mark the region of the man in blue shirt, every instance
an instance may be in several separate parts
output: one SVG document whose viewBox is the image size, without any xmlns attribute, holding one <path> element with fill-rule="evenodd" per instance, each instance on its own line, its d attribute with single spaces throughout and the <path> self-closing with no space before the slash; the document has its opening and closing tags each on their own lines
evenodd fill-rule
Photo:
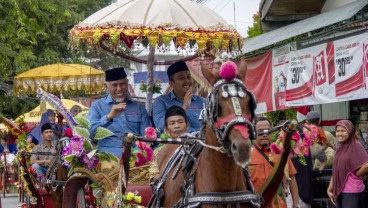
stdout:
<svg viewBox="0 0 368 208">
<path fill-rule="evenodd" d="M 98 127 L 103 127 L 108 129 L 114 133 L 114 135 L 98 141 L 99 150 L 105 152 L 109 152 L 121 158 L 122 148 L 122 136 L 128 133 L 134 133 L 142 136 L 145 135 L 145 127 L 152 126 L 146 110 L 144 106 L 132 99 L 128 92 L 128 81 L 124 68 L 115 68 L 106 71 L 105 76 L 106 86 L 109 93 L 107 97 L 98 100 L 92 103 L 91 107 L 88 114 L 88 118 L 91 124 L 91 128 L 90 132 L 92 136 L 94 136 Z"/>
<path fill-rule="evenodd" d="M 193 132 L 199 130 L 202 124 L 202 122 L 199 118 L 205 102 L 205 99 L 197 95 L 193 95 L 192 78 L 189 70 L 185 62 L 181 60 L 173 64 L 169 67 L 167 72 L 169 79 L 169 83 L 174 89 L 168 94 L 159 96 L 155 101 L 153 105 L 153 119 L 156 128 L 158 128 L 162 133 L 164 129 L 165 117 L 165 113 L 167 109 L 174 105 L 182 107 L 186 112 L 189 121 L 190 127 L 188 132 Z"/>
<path fill-rule="evenodd" d="M 8 139 L 4 137 L 2 139 L 1 137 L 0 144 L 1 144 L 0 147 L 0 153 L 5 153 L 3 152 L 9 153 L 13 153 L 13 154 L 17 153 L 16 145 L 12 145 L 8 144 Z"/>
</svg>

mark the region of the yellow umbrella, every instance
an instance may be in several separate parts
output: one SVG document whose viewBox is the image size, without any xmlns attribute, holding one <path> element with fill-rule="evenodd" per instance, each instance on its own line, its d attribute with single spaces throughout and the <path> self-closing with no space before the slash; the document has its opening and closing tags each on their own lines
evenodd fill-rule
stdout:
<svg viewBox="0 0 368 208">
<path fill-rule="evenodd" d="M 41 116 L 44 111 L 44 109 L 52 109 L 54 110 L 54 108 L 46 102 L 46 107 L 44 108 L 44 107 L 40 105 L 35 108 L 29 112 L 24 114 L 24 115 L 19 116 L 16 120 L 17 120 L 24 116 L 24 122 L 29 123 L 39 123 L 41 119 Z M 75 105 L 77 105 L 81 107 L 83 111 L 85 111 L 89 109 L 89 108 L 75 101 L 67 99 L 61 99 L 62 102 L 65 108 L 69 111 Z"/>
<path fill-rule="evenodd" d="M 40 88 L 50 93 L 54 93 L 72 91 L 84 91 L 87 93 L 97 93 L 101 92 L 104 88 L 104 72 L 86 65 L 72 64 L 63 64 L 59 63 L 57 64 L 47 65 L 29 70 L 15 77 L 14 82 L 14 92 L 17 94 L 35 94 L 37 89 Z"/>
</svg>

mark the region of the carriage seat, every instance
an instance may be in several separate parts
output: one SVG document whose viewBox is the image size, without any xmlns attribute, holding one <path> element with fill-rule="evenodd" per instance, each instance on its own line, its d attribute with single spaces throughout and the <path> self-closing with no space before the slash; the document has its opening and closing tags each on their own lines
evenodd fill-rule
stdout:
<svg viewBox="0 0 368 208">
<path fill-rule="evenodd" d="M 142 201 L 139 205 L 143 206 L 147 206 L 151 198 L 152 194 L 152 189 L 150 185 L 128 185 L 126 192 L 133 192 L 133 194 L 136 190 L 138 193 L 138 195 L 142 197 Z"/>
</svg>

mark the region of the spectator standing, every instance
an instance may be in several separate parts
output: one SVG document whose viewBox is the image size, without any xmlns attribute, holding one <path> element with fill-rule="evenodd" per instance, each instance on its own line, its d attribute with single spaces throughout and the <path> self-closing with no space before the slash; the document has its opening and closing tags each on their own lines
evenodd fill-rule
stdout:
<svg viewBox="0 0 368 208">
<path fill-rule="evenodd" d="M 354 126 L 349 120 L 340 120 L 336 126 L 336 137 L 339 143 L 333 164 L 333 172 L 329 187 L 328 186 L 327 194 L 332 202 L 336 203 L 337 208 L 366 208 L 366 200 L 364 192 L 365 186 L 363 181 L 366 177 L 368 170 L 368 155 L 361 144 L 355 138 Z"/>
<path fill-rule="evenodd" d="M 256 192 L 259 190 L 271 172 L 274 165 L 278 158 L 278 156 L 273 154 L 270 149 L 271 141 L 271 135 L 270 131 L 271 127 L 271 123 L 268 119 L 264 117 L 259 117 L 256 125 L 256 129 L 258 133 L 255 143 L 251 151 L 251 161 L 248 167 L 250 173 L 250 177 L 253 184 Z M 290 160 L 288 160 L 288 165 L 290 181 L 290 190 L 292 198 L 293 204 L 293 208 L 299 207 L 299 203 L 298 190 L 297 183 L 295 177 L 296 171 L 294 166 Z M 275 208 L 287 208 L 285 189 L 280 186 L 271 203 L 265 206 Z"/>
</svg>

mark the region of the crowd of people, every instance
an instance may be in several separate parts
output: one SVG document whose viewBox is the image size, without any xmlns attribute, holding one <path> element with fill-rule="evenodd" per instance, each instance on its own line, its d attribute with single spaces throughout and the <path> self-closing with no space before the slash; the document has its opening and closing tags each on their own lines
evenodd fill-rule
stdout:
<svg viewBox="0 0 368 208">
<path fill-rule="evenodd" d="M 98 127 L 105 127 L 115 134 L 97 142 L 100 151 L 109 152 L 120 157 L 123 149 L 121 145 L 124 137 L 127 133 L 133 133 L 144 136 L 146 127 L 153 126 L 166 133 L 173 138 L 176 138 L 185 132 L 194 132 L 199 130 L 202 124 L 200 117 L 205 104 L 205 98 L 194 94 L 190 72 L 184 61 L 179 61 L 169 67 L 167 73 L 172 90 L 169 94 L 158 96 L 153 105 L 152 116 L 151 118 L 143 105 L 132 98 L 129 92 L 129 82 L 124 68 L 116 68 L 105 71 L 105 82 L 108 93 L 106 97 L 97 100 L 92 103 L 87 117 L 91 125 L 90 134 L 94 135 Z M 319 128 L 317 137 L 310 150 L 311 154 L 305 156 L 306 164 L 301 164 L 296 156 L 288 159 L 285 171 L 285 178 L 269 207 L 311 207 L 313 199 L 313 170 L 332 169 L 332 177 L 327 192 L 331 201 L 339 207 L 365 207 L 364 184 L 368 170 L 368 145 L 365 137 L 354 130 L 354 126 L 350 121 L 344 120 L 337 123 L 335 137 L 330 132 L 326 132 Z M 270 150 L 272 123 L 265 117 L 259 117 L 256 124 L 256 129 L 258 133 L 251 152 L 251 162 L 249 166 L 250 175 L 256 191 L 260 188 L 270 173 L 278 157 Z M 55 114 L 54 110 L 48 110 L 42 116 L 40 123 L 27 137 L 27 143 L 37 144 L 32 153 L 43 152 L 55 153 L 55 142 L 66 134 L 67 127 L 55 123 Z M 30 161 L 38 176 L 45 174 L 52 158 L 51 156 L 33 154 Z M 308 113 L 305 123 L 318 125 L 321 120 L 320 115 L 313 111 Z M 0 150 L 11 151 L 2 138 Z M 82 110 L 77 107 L 70 109 L 74 117 Z"/>
</svg>

